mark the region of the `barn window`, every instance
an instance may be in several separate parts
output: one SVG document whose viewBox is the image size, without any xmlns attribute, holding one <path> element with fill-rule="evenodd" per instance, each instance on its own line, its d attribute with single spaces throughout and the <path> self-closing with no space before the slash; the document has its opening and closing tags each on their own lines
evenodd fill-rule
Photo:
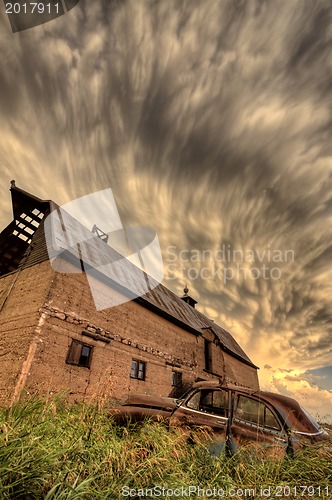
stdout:
<svg viewBox="0 0 332 500">
<path fill-rule="evenodd" d="M 172 386 L 177 387 L 181 387 L 182 385 L 182 372 L 176 371 L 172 371 Z"/>
<path fill-rule="evenodd" d="M 136 379 L 141 380 L 145 380 L 146 364 L 146 363 L 140 360 L 137 360 L 133 359 L 132 362 L 131 366 L 130 377 Z"/>
<path fill-rule="evenodd" d="M 72 342 L 70 346 L 67 354 L 66 363 L 82 367 L 90 368 L 93 348 L 92 346 L 81 342 L 76 340 L 72 340 Z"/>
<path fill-rule="evenodd" d="M 204 346 L 205 366 L 205 370 L 208 371 L 212 371 L 212 342 L 206 339 L 204 339 Z"/>
</svg>

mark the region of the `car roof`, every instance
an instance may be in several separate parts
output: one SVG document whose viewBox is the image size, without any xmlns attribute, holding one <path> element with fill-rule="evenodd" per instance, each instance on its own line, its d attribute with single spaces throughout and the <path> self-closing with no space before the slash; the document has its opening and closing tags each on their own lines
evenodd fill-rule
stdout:
<svg viewBox="0 0 332 500">
<path fill-rule="evenodd" d="M 250 388 L 245 386 L 242 386 L 238 384 L 229 383 L 223 380 L 219 379 L 220 380 L 206 380 L 197 382 L 193 384 L 192 388 L 195 389 L 199 388 L 204 389 L 210 389 L 215 388 L 233 390 L 247 392 L 245 393 L 251 394 L 257 392 L 257 389 Z"/>
</svg>

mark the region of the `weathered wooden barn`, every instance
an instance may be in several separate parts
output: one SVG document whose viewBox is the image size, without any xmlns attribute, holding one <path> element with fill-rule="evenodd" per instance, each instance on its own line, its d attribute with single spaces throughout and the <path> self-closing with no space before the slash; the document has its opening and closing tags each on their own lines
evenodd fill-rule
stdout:
<svg viewBox="0 0 332 500">
<path fill-rule="evenodd" d="M 195 309 L 195 302 L 187 293 L 180 298 L 161 284 L 142 296 L 107 309 L 97 311 L 85 272 L 81 271 L 80 263 L 68 259 L 67 265 L 73 266 L 70 273 L 58 272 L 50 265 L 45 238 L 44 220 L 56 205 L 50 201 L 42 200 L 16 187 L 12 180 L 11 194 L 14 220 L 0 233 L 0 402 L 7 404 L 17 399 L 23 390 L 30 392 L 51 392 L 66 391 L 74 399 L 105 397 L 123 400 L 132 392 L 159 395 L 178 394 L 198 379 L 223 379 L 230 383 L 256 389 L 258 385 L 257 368 L 229 333 Z M 105 286 L 114 287 L 114 294 L 124 293 L 109 279 Z M 110 246 L 101 241 L 103 251 L 111 251 Z"/>
</svg>

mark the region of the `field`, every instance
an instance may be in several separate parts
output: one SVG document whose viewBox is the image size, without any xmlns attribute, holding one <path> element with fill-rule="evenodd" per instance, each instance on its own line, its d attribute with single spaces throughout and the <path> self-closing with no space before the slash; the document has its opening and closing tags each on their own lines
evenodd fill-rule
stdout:
<svg viewBox="0 0 332 500">
<path fill-rule="evenodd" d="M 79 499 L 156 498 L 264 498 L 332 498 L 332 485 L 331 454 L 321 449 L 310 448 L 293 458 L 268 458 L 251 450 L 242 450 L 230 458 L 223 455 L 215 458 L 199 440 L 194 444 L 189 444 L 183 434 L 175 430 L 168 430 L 165 424 L 148 422 L 140 427 L 119 428 L 107 419 L 107 411 L 97 405 L 70 405 L 62 398 L 41 399 L 33 398 L 25 402 L 20 402 L 10 410 L 0 409 L 0 499 Z"/>
</svg>

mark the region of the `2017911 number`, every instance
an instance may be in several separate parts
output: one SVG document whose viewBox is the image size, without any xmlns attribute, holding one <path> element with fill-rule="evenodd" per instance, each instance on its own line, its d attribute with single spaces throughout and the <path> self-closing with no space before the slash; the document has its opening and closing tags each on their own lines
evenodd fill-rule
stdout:
<svg viewBox="0 0 332 500">
<path fill-rule="evenodd" d="M 35 2 L 31 2 L 27 3 L 22 3 L 24 4 L 16 3 L 6 3 L 6 13 L 9 14 L 20 14 L 20 13 L 24 14 L 31 13 L 42 14 L 44 13 L 49 14 L 53 13 L 58 14 L 59 12 L 59 3 L 54 4 L 48 3 L 47 4 Z"/>
</svg>

